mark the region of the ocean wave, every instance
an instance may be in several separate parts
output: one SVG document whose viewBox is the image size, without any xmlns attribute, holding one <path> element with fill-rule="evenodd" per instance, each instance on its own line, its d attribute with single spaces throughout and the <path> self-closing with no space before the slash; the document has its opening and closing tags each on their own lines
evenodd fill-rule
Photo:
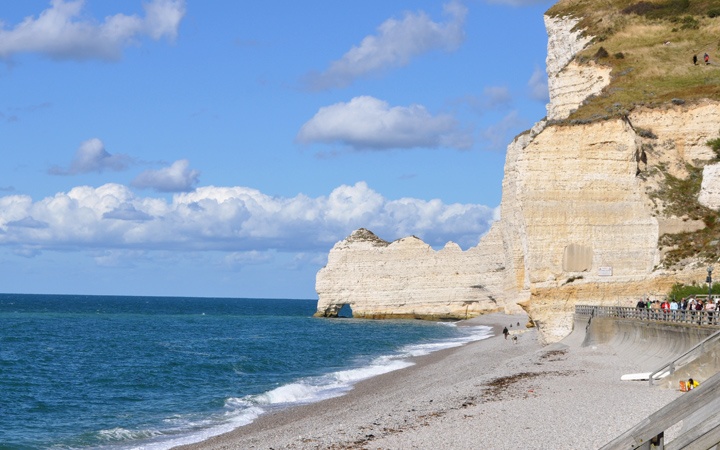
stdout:
<svg viewBox="0 0 720 450">
<path fill-rule="evenodd" d="M 480 326 L 478 327 L 461 327 L 461 335 L 445 339 L 403 346 L 392 353 L 375 357 L 363 363 L 359 361 L 357 367 L 334 371 L 323 375 L 304 377 L 260 394 L 227 398 L 222 413 L 203 420 L 176 418 L 172 422 L 172 430 L 166 430 L 165 434 L 142 434 L 152 432 L 144 431 L 135 432 L 123 429 L 105 430 L 108 440 L 143 442 L 141 446 L 129 446 L 125 448 L 141 448 L 145 450 L 164 450 L 175 446 L 200 442 L 248 424 L 269 411 L 304 404 L 313 403 L 345 394 L 358 382 L 414 365 L 412 358 L 463 345 L 467 343 L 488 338 L 492 336 L 490 327 Z"/>
<path fill-rule="evenodd" d="M 407 345 L 400 350 L 406 353 L 410 356 L 414 357 L 426 355 L 437 351 L 464 345 L 468 343 L 486 339 L 492 337 L 492 328 L 485 326 L 478 326 L 474 327 L 462 327 L 463 331 L 468 334 L 435 342 Z M 450 325 L 455 326 L 455 324 Z"/>
<path fill-rule="evenodd" d="M 338 371 L 315 377 L 307 377 L 260 394 L 248 396 L 241 398 L 231 398 L 226 401 L 226 407 L 236 408 L 240 411 L 251 406 L 268 407 L 288 406 L 296 404 L 312 403 L 341 395 L 350 390 L 357 382 L 414 365 L 410 358 L 425 355 L 441 350 L 456 347 L 471 342 L 488 338 L 492 336 L 490 327 L 480 326 L 463 328 L 465 335 L 433 342 L 408 345 L 401 348 L 395 353 L 376 357 L 369 363 L 353 368 Z"/>
<path fill-rule="evenodd" d="M 103 430 L 98 431 L 98 438 L 100 442 L 120 442 L 153 438 L 162 435 L 161 431 L 153 430 L 131 430 L 119 427 Z"/>
</svg>

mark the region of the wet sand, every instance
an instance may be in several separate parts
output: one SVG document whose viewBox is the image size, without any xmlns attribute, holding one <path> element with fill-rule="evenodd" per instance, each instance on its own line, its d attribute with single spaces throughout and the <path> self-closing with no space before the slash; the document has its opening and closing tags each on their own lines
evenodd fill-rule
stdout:
<svg viewBox="0 0 720 450">
<path fill-rule="evenodd" d="M 537 343 L 537 330 L 524 328 L 528 317 L 493 314 L 466 321 L 471 325 L 493 325 L 495 337 L 417 358 L 413 366 L 372 378 L 356 384 L 350 392 L 340 397 L 263 415 L 253 423 L 200 443 L 179 447 L 185 449 L 514 449 L 565 449 L 598 448 L 610 441 L 645 417 L 680 395 L 678 391 L 648 386 L 647 382 L 620 382 L 621 374 L 646 371 L 648 367 L 639 367 L 610 346 L 570 347 L 557 344 L 546 348 Z M 511 339 L 504 339 L 501 327 L 510 325 Z"/>
</svg>

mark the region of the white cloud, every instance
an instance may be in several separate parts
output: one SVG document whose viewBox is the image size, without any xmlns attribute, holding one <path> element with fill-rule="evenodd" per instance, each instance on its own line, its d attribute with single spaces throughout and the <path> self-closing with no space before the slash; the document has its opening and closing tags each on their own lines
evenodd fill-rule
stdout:
<svg viewBox="0 0 720 450">
<path fill-rule="evenodd" d="M 200 172 L 189 168 L 189 160 L 178 160 L 168 167 L 157 170 L 149 170 L 142 173 L 133 180 L 132 185 L 139 188 L 150 188 L 160 192 L 183 192 L 192 190 L 197 183 L 199 178 Z"/>
<path fill-rule="evenodd" d="M 452 116 L 444 114 L 433 117 L 423 105 L 411 105 L 407 107 L 390 107 L 387 102 L 368 96 L 359 96 L 346 103 L 341 102 L 320 109 L 315 116 L 302 126 L 296 138 L 300 143 L 339 143 L 347 145 L 356 150 L 372 149 L 376 150 L 400 148 L 429 148 L 450 147 L 466 149 L 472 146 L 472 136 L 466 131 L 459 129 L 459 124 Z"/>
<path fill-rule="evenodd" d="M 362 182 L 352 186 L 342 185 L 326 196 L 312 198 L 302 195 L 290 198 L 271 197 L 253 189 L 242 187 L 201 187 L 192 192 L 173 195 L 171 199 L 136 196 L 128 187 L 117 184 L 107 184 L 96 188 L 83 186 L 36 201 L 25 195 L 0 196 L 0 246 L 7 246 L 20 254 L 34 255 L 43 250 L 94 251 L 99 265 L 121 264 L 122 256 L 133 251 L 220 251 L 228 252 L 227 263 L 262 263 L 266 257 L 263 253 L 272 250 L 295 253 L 327 252 L 334 243 L 344 238 L 357 228 L 366 227 L 385 239 L 392 240 L 409 235 L 419 236 L 432 245 L 439 246 L 451 240 L 466 248 L 475 245 L 494 219 L 495 209 L 473 204 L 445 204 L 439 200 L 428 201 L 411 198 L 388 200 Z M 126 216 L 118 215 L 118 211 L 125 211 Z"/>
<path fill-rule="evenodd" d="M 151 220 L 153 217 L 142 211 L 138 211 L 133 205 L 127 204 L 123 204 L 119 208 L 103 213 L 103 219 L 129 220 L 134 221 L 142 221 Z"/>
<path fill-rule="evenodd" d="M 528 86 L 530 90 L 530 94 L 531 98 L 541 101 L 545 102 L 549 102 L 549 93 L 547 77 L 546 72 L 538 67 L 536 67 L 528 82 Z"/>
<path fill-rule="evenodd" d="M 123 48 L 136 42 L 139 37 L 147 36 L 156 40 L 164 37 L 172 41 L 176 38 L 179 25 L 185 13 L 185 0 L 152 0 L 143 4 L 145 16 L 117 14 L 106 17 L 104 22 L 100 23 L 84 17 L 82 11 L 85 0 L 52 0 L 49 8 L 41 12 L 38 17 L 28 17 L 11 29 L 0 29 L 0 58 L 7 58 L 18 53 L 37 53 L 59 60 L 81 60 L 94 59 L 115 60 L 121 57 Z"/>
<path fill-rule="evenodd" d="M 356 78 L 383 71 L 389 68 L 406 66 L 413 57 L 435 50 L 454 51 L 463 41 L 465 36 L 463 29 L 467 8 L 458 1 L 453 1 L 444 5 L 444 14 L 449 17 L 446 23 L 435 22 L 422 11 L 416 13 L 406 12 L 402 19 L 388 19 L 378 27 L 377 34 L 365 37 L 359 45 L 352 48 L 340 59 L 331 63 L 329 68 L 324 72 L 307 75 L 305 82 L 310 89 L 319 90 L 346 86 L 352 83 Z"/>
<path fill-rule="evenodd" d="M 121 171 L 129 167 L 133 162 L 129 156 L 121 154 L 112 155 L 106 151 L 104 144 L 100 139 L 92 138 L 82 143 L 76 152 L 69 168 L 65 169 L 55 166 L 51 168 L 48 172 L 55 175 L 72 175 L 93 172 L 102 172 L 106 170 Z"/>
<path fill-rule="evenodd" d="M 36 220 L 31 216 L 27 216 L 19 220 L 7 222 L 7 226 L 11 227 L 32 228 L 39 229 L 46 228 L 50 225 L 44 222 Z"/>
</svg>

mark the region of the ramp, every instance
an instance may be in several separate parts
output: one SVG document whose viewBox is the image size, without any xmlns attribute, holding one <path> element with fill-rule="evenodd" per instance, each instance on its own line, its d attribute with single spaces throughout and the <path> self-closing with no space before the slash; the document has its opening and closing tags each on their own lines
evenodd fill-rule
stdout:
<svg viewBox="0 0 720 450">
<path fill-rule="evenodd" d="M 679 436 L 674 439 L 667 445 L 661 444 L 652 448 L 680 449 L 687 448 L 707 449 L 712 447 L 720 442 L 720 417 L 717 413 L 720 407 L 720 372 L 703 383 L 697 388 L 683 395 L 651 415 L 618 437 L 601 448 L 601 450 L 651 449 L 650 442 L 653 438 L 664 435 L 664 431 L 683 420 L 684 427 Z M 693 423 L 691 427 L 687 427 L 687 423 Z"/>
</svg>

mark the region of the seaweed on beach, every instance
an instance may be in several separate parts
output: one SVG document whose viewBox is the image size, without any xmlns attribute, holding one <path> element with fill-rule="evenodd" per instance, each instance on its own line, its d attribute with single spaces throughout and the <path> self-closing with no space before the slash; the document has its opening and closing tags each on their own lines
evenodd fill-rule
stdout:
<svg viewBox="0 0 720 450">
<path fill-rule="evenodd" d="M 487 402 L 494 401 L 501 401 L 510 398 L 526 398 L 538 396 L 534 389 L 524 389 L 520 386 L 522 382 L 546 375 L 551 376 L 569 376 L 578 372 L 576 371 L 544 371 L 542 372 L 523 372 L 508 376 L 495 378 L 486 384 L 487 389 L 482 393 L 483 400 Z"/>
<path fill-rule="evenodd" d="M 541 355 L 540 359 L 552 361 L 557 361 L 561 360 L 560 357 L 565 355 L 567 352 L 566 348 L 561 350 L 552 350 L 548 351 Z"/>
<path fill-rule="evenodd" d="M 535 378 L 549 372 L 522 372 L 509 376 L 496 378 L 490 381 L 486 386 L 490 388 L 495 391 L 502 391 L 507 389 L 523 380 Z"/>
</svg>

